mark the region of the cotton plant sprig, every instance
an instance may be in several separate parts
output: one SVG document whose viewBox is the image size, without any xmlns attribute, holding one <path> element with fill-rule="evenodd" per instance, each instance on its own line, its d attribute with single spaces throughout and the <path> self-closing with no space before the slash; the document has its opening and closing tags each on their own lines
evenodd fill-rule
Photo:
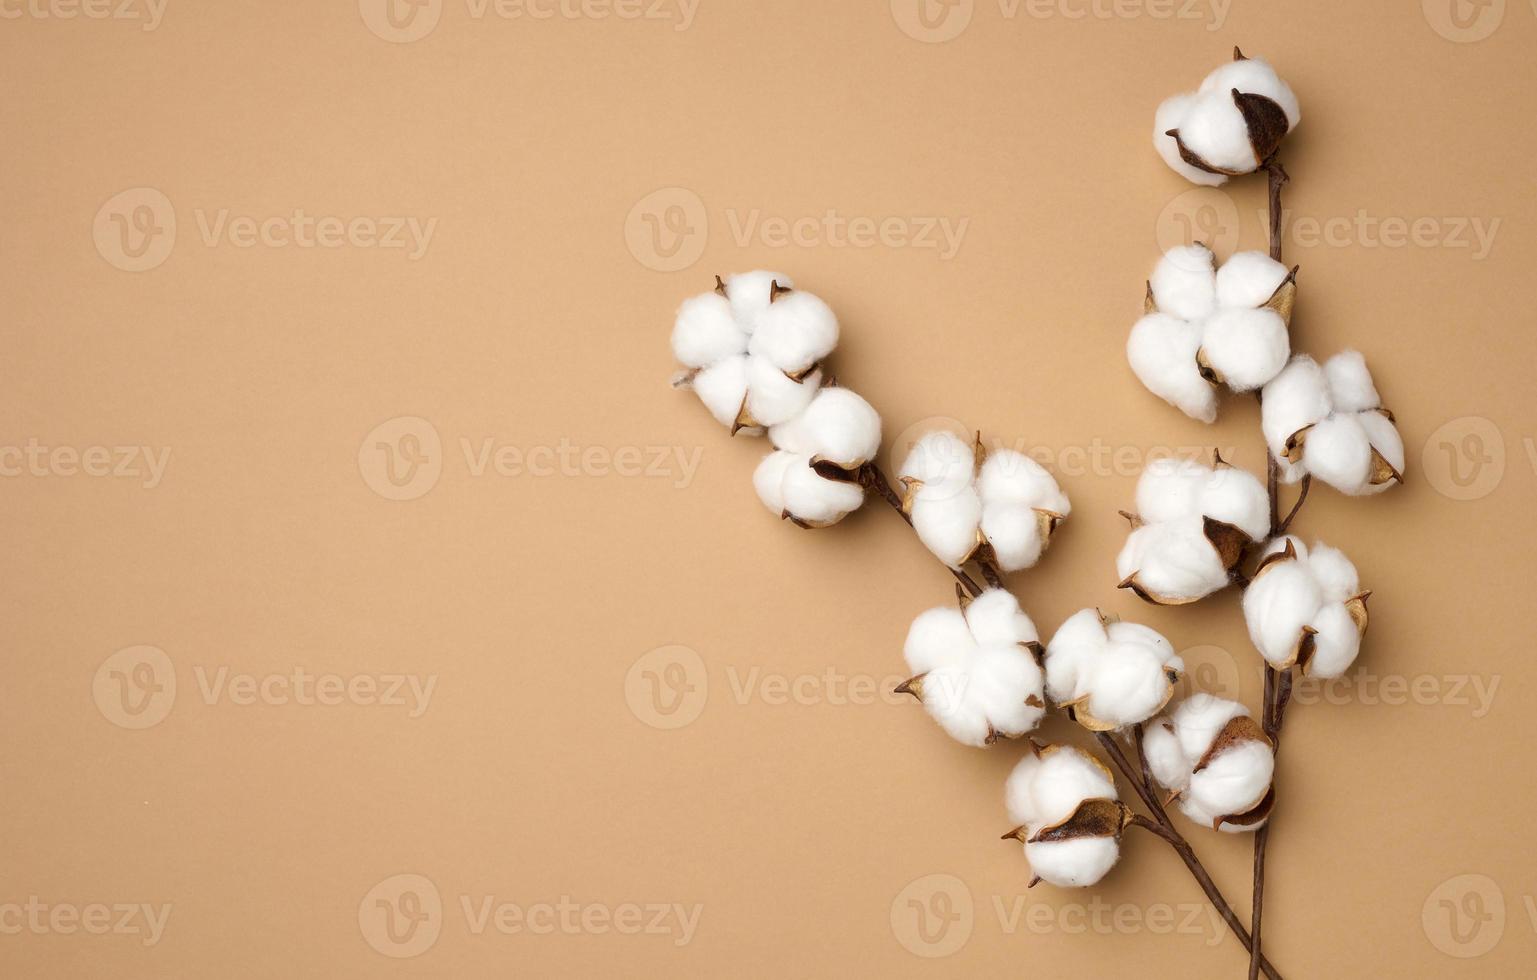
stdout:
<svg viewBox="0 0 1537 980">
<path fill-rule="evenodd" d="M 772 513 L 803 528 L 827 528 L 854 511 L 872 490 L 912 526 L 922 542 L 956 578 L 959 608 L 933 608 L 913 621 L 903 651 L 912 675 L 897 690 L 913 695 L 943 730 L 964 745 L 982 747 L 1029 735 L 1054 704 L 1094 735 L 1151 814 L 1138 814 L 1120 800 L 1110 769 L 1081 749 L 1027 744 L 1029 753 L 1009 782 L 1008 805 L 1036 881 L 1069 887 L 1094 884 L 1115 864 L 1125 827 L 1139 826 L 1170 843 L 1239 940 L 1249 947 L 1249 934 L 1158 801 L 1147 763 L 1134 768 L 1113 735 L 1128 736 L 1169 703 L 1184 666 L 1168 640 L 1145 626 L 1117 621 L 1090 608 L 1074 617 L 1045 646 L 1033 622 L 1002 584 L 1002 575 L 1036 565 L 1072 505 L 1048 470 L 1022 454 L 939 432 L 920 437 L 900 468 L 899 494 L 874 462 L 880 442 L 880 416 L 861 397 L 825 378 L 823 361 L 836 347 L 836 319 L 819 299 L 802 300 L 782 273 L 757 272 L 718 279 L 715 290 L 684 302 L 673 331 L 673 351 L 684 368 L 674 385 L 695 391 L 713 416 L 734 435 L 767 436 L 773 447 L 753 476 L 756 493 Z M 990 587 L 978 586 L 964 568 L 977 567 Z"/>
</svg>

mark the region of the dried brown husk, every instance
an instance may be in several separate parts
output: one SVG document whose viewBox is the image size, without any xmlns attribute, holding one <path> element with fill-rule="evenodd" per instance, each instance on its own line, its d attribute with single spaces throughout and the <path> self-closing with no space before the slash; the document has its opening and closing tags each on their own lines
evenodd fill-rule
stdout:
<svg viewBox="0 0 1537 980">
<path fill-rule="evenodd" d="M 1247 715 L 1237 715 L 1228 721 L 1219 731 L 1192 771 L 1198 773 L 1208 767 L 1216 757 L 1229 749 L 1246 742 L 1259 742 L 1273 749 L 1273 742 L 1265 733 L 1259 723 Z"/>
<path fill-rule="evenodd" d="M 1123 830 L 1132 820 L 1132 811 L 1127 805 L 1119 801 L 1106 798 L 1093 798 L 1082 801 L 1070 816 L 1059 822 L 1042 828 L 1029 838 L 1028 843 L 1060 842 L 1088 838 L 1107 838 L 1119 840 Z"/>
<path fill-rule="evenodd" d="M 1244 827 L 1254 826 L 1268 819 L 1274 807 L 1276 798 L 1273 784 L 1263 798 L 1253 807 L 1241 813 L 1220 816 L 1214 819 L 1212 829 L 1219 830 L 1224 823 Z"/>
</svg>

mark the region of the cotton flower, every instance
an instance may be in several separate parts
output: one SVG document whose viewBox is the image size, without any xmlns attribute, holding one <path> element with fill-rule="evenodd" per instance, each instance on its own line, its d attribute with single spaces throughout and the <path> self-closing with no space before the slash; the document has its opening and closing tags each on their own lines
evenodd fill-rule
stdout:
<svg viewBox="0 0 1537 980">
<path fill-rule="evenodd" d="M 1031 752 L 1024 756 L 1006 780 L 1005 805 L 1011 819 L 1019 825 L 1003 837 L 1020 840 L 1034 875 L 1030 885 L 1043 881 L 1062 887 L 1082 887 L 1097 884 L 1118 860 L 1120 834 L 1131 818 L 1131 812 L 1118 798 L 1114 780 L 1106 767 L 1093 757 L 1070 745 L 1038 746 L 1030 742 Z"/>
<path fill-rule="evenodd" d="M 1292 90 L 1264 60 L 1247 58 L 1235 47 L 1233 61 L 1209 73 L 1196 92 L 1177 95 L 1165 100 L 1155 112 L 1153 139 L 1156 150 L 1172 169 L 1194 183 L 1213 186 L 1224 184 L 1229 177 L 1254 172 L 1273 154 L 1284 137 L 1300 123 L 1300 106 Z"/>
<path fill-rule="evenodd" d="M 1168 640 L 1147 626 L 1109 619 L 1091 607 L 1074 614 L 1058 629 L 1045 650 L 1046 691 L 1052 702 L 1071 709 L 1075 720 L 1092 731 L 1105 731 L 1139 723 L 1155 715 L 1168 703 L 1185 665 Z"/>
<path fill-rule="evenodd" d="M 1152 461 L 1143 472 L 1136 491 L 1137 514 L 1125 514 L 1133 529 L 1117 559 L 1120 588 L 1129 588 L 1144 600 L 1165 606 L 1191 603 L 1226 586 L 1247 545 L 1265 539 L 1269 530 L 1269 503 L 1267 491 L 1253 475 L 1229 465 L 1216 454 L 1212 468 L 1193 461 L 1166 458 Z"/>
<path fill-rule="evenodd" d="M 1361 590 L 1356 568 L 1342 552 L 1316 541 L 1310 550 L 1295 536 L 1283 536 L 1269 543 L 1259 567 L 1244 595 L 1243 608 L 1251 640 L 1272 667 L 1282 670 L 1298 664 L 1307 675 L 1323 678 L 1337 678 L 1355 662 L 1369 621 L 1366 602 L 1372 593 Z"/>
<path fill-rule="evenodd" d="M 1144 735 L 1143 749 L 1150 771 L 1160 784 L 1174 793 L 1182 812 L 1193 821 L 1221 831 L 1237 833 L 1257 830 L 1265 823 L 1273 806 L 1274 745 L 1241 704 L 1200 692 L 1181 703 L 1172 714 L 1151 724 Z"/>
<path fill-rule="evenodd" d="M 1148 282 L 1144 315 L 1131 329 L 1126 354 L 1135 374 L 1149 390 L 1197 420 L 1212 423 L 1217 415 L 1217 385 L 1224 384 L 1237 393 L 1257 389 L 1275 377 L 1286 364 L 1290 351 L 1288 329 L 1296 292 L 1294 272 L 1260 251 L 1238 252 L 1216 270 L 1212 252 L 1201 244 L 1173 248 L 1161 258 Z"/>
<path fill-rule="evenodd" d="M 756 271 L 717 280 L 716 290 L 687 299 L 678 310 L 671 340 L 675 357 L 687 369 L 674 380 L 677 387 L 691 387 L 716 419 L 736 432 L 743 430 L 760 435 L 763 429 L 790 420 L 808 407 L 822 381 L 820 362 L 834 350 L 838 339 L 838 322 L 828 305 L 812 294 L 794 290 L 790 278 L 778 273 Z"/>
<path fill-rule="evenodd" d="M 753 475 L 754 487 L 768 510 L 804 528 L 819 528 L 835 524 L 861 505 L 865 495 L 860 468 L 873 459 L 879 449 L 881 425 L 879 415 L 862 397 L 843 387 L 824 387 L 802 413 L 769 429 L 769 438 L 777 450 L 764 458 Z"/>
<path fill-rule="evenodd" d="M 1034 460 L 1012 449 L 999 449 L 987 454 L 979 441 L 971 445 L 945 430 L 925 434 L 913 447 L 898 474 L 904 489 L 904 506 L 922 543 L 954 569 L 979 556 L 994 559 L 1004 572 L 1032 567 L 1039 559 L 1055 529 L 1070 512 L 1070 503 L 1050 473 Z"/>
<path fill-rule="evenodd" d="M 1002 738 L 1016 738 L 1034 729 L 1044 714 L 1043 677 L 1038 661 L 1041 649 L 1036 628 L 1010 592 L 994 588 L 963 604 L 963 611 L 947 607 L 929 609 L 913 621 L 904 646 L 904 657 L 914 676 L 897 688 L 898 692 L 914 694 L 944 731 L 963 744 L 982 747 Z"/>
<path fill-rule="evenodd" d="M 1280 465 L 1282 479 L 1291 484 L 1309 473 L 1348 495 L 1367 495 L 1381 492 L 1404 480 L 1405 450 L 1392 413 L 1383 407 L 1362 354 L 1348 349 L 1331 357 L 1322 367 L 1305 354 L 1295 358 L 1262 391 L 1262 429 L 1271 452 Z"/>
</svg>

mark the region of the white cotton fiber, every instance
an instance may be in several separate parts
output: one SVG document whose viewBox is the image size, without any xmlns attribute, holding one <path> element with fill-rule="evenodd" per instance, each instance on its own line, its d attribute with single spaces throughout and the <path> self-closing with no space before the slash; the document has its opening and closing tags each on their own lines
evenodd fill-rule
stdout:
<svg viewBox="0 0 1537 980">
<path fill-rule="evenodd" d="M 678 310 L 671 339 L 674 356 L 681 364 L 691 368 L 701 368 L 746 350 L 747 337 L 734 321 L 729 302 L 717 293 L 711 292 L 698 295 L 686 300 Z"/>
<path fill-rule="evenodd" d="M 1133 588 L 1141 597 L 1160 604 L 1179 604 L 1195 601 L 1229 584 L 1232 554 L 1219 552 L 1211 537 L 1220 535 L 1218 526 L 1208 527 L 1207 520 L 1232 526 L 1252 540 L 1261 540 L 1269 531 L 1268 496 L 1266 489 L 1251 473 L 1223 464 L 1213 468 L 1189 460 L 1162 458 L 1149 463 L 1137 485 L 1137 521 L 1117 558 L 1117 572 L 1124 587 Z"/>
<path fill-rule="evenodd" d="M 1357 414 L 1333 414 L 1307 431 L 1302 460 L 1308 471 L 1325 482 L 1348 494 L 1358 494 L 1364 491 L 1370 472 L 1370 440 Z"/>
<path fill-rule="evenodd" d="M 1273 540 L 1266 548 L 1267 559 L 1245 591 L 1242 608 L 1252 642 L 1271 665 L 1281 670 L 1293 666 L 1305 635 L 1312 634 L 1312 658 L 1303 664 L 1306 674 L 1322 678 L 1337 677 L 1350 667 L 1358 656 L 1365 625 L 1364 593 L 1360 591 L 1357 570 L 1347 557 L 1336 549 L 1317 542 L 1310 549 L 1294 536 Z M 1356 604 L 1363 621 L 1357 622 L 1350 605 Z M 1290 549 L 1292 557 L 1269 558 Z"/>
<path fill-rule="evenodd" d="M 753 478 L 754 489 L 765 507 L 776 516 L 781 516 L 785 511 L 784 482 L 785 475 L 789 467 L 799 459 L 796 454 L 784 451 L 776 451 L 765 456 L 754 471 Z"/>
<path fill-rule="evenodd" d="M 1212 469 L 1192 460 L 1174 457 L 1160 457 L 1149 461 L 1140 477 L 1135 493 L 1137 513 L 1146 522 L 1157 523 L 1199 513 L 1201 494 L 1204 487 L 1211 483 L 1215 475 Z"/>
<path fill-rule="evenodd" d="M 1214 387 L 1201 373 L 1197 357 L 1202 341 L 1202 326 L 1165 313 L 1155 312 L 1143 317 L 1134 325 L 1128 339 L 1127 350 L 1128 360 L 1135 374 L 1148 390 L 1196 420 L 1211 424 L 1217 416 L 1217 396 Z"/>
<path fill-rule="evenodd" d="M 730 426 L 735 423 L 747 397 L 749 380 L 748 376 L 750 360 L 745 353 L 724 358 L 699 372 L 694 378 L 692 384 L 693 389 L 714 418 L 722 424 Z"/>
<path fill-rule="evenodd" d="M 791 279 L 783 273 L 763 270 L 756 270 L 751 272 L 735 274 L 725 278 L 726 293 L 737 322 L 749 333 L 755 330 L 760 317 L 770 306 L 771 284 L 776 282 L 780 288 L 793 287 Z"/>
<path fill-rule="evenodd" d="M 1274 378 L 1284 367 L 1290 354 L 1289 337 L 1285 322 L 1279 314 L 1267 308 L 1250 309 L 1224 308 L 1206 321 L 1202 347 L 1208 362 L 1230 389 L 1236 392 L 1252 391 Z"/>
<path fill-rule="evenodd" d="M 1149 524 L 1132 531 L 1117 558 L 1117 573 L 1121 581 L 1133 579 L 1148 593 L 1167 603 L 1179 603 L 1199 599 L 1228 585 L 1229 573 L 1204 533 L 1203 520 L 1196 515 L 1158 524 Z"/>
<path fill-rule="evenodd" d="M 1289 269 L 1262 251 L 1243 251 L 1230 256 L 1216 272 L 1215 283 L 1216 302 L 1224 308 L 1257 308 L 1267 303 L 1289 276 Z"/>
<path fill-rule="evenodd" d="M 982 512 L 981 500 L 974 488 L 968 486 L 948 496 L 935 499 L 927 499 L 921 495 L 912 503 L 911 514 L 914 528 L 923 544 L 934 554 L 949 566 L 957 568 L 968 560 L 978 544 L 978 533 Z"/>
<path fill-rule="evenodd" d="M 1264 485 L 1248 471 L 1230 466 L 1220 466 L 1211 471 L 1210 478 L 1200 484 L 1196 510 L 1199 514 L 1237 527 L 1255 541 L 1265 539 L 1269 530 L 1269 508 L 1268 493 Z"/>
<path fill-rule="evenodd" d="M 1010 502 L 1047 510 L 1062 516 L 1069 515 L 1071 504 L 1050 472 L 1033 459 L 1017 451 L 1005 448 L 993 451 L 982 466 L 978 482 L 979 493 L 987 502 Z"/>
<path fill-rule="evenodd" d="M 820 388 L 803 413 L 770 429 L 770 439 L 776 447 L 834 463 L 847 470 L 854 470 L 875 457 L 880 445 L 881 423 L 878 413 L 861 397 L 848 388 Z"/>
<path fill-rule="evenodd" d="M 1263 390 L 1261 426 L 1267 445 L 1273 457 L 1284 463 L 1285 441 L 1294 434 L 1326 418 L 1332 409 L 1324 370 L 1308 355 L 1297 355 Z"/>
<path fill-rule="evenodd" d="M 758 466 L 753 477 L 754 488 L 763 504 L 777 516 L 789 516 L 807 525 L 819 527 L 837 523 L 863 503 L 863 489 L 857 484 L 824 478 L 811 468 L 809 457 L 781 450 L 767 456 Z"/>
<path fill-rule="evenodd" d="M 965 615 L 948 608 L 930 609 L 914 620 L 904 645 L 904 658 L 914 674 L 914 687 L 929 714 L 949 735 L 965 744 L 981 747 L 997 737 L 1018 737 L 1034 729 L 1044 713 L 1043 673 L 1025 643 L 1036 640 L 1035 628 L 1010 593 L 992 589 L 976 599 Z"/>
<path fill-rule="evenodd" d="M 1101 766 L 1080 750 L 1070 746 L 1049 746 L 1023 757 L 1008 778 L 1005 788 L 1005 805 L 1011 819 L 1021 826 L 1026 840 L 1069 819 L 1085 801 L 1097 799 L 1117 800 L 1116 788 Z M 1080 887 L 1098 883 L 1116 862 L 1119 853 L 1118 834 L 1106 837 L 1082 837 L 1068 840 L 1025 843 L 1024 852 L 1034 874 L 1042 880 L 1060 887 Z"/>
<path fill-rule="evenodd" d="M 803 372 L 829 355 L 836 347 L 839 335 L 838 320 L 826 303 L 812 293 L 793 291 L 781 295 L 760 314 L 748 348 L 751 353 L 765 359 L 784 372 L 794 374 Z"/>
<path fill-rule="evenodd" d="M 939 430 L 924 435 L 915 442 L 897 473 L 901 479 L 915 481 L 922 485 L 918 492 L 918 500 L 939 500 L 956 494 L 972 486 L 975 469 L 975 451 L 972 445 L 946 430 Z"/>
<path fill-rule="evenodd" d="M 746 407 L 752 419 L 763 426 L 774 426 L 790 420 L 808 407 L 818 391 L 822 379 L 819 371 L 798 382 L 785 374 L 763 358 L 749 357 L 747 363 L 748 398 Z"/>
<path fill-rule="evenodd" d="M 1118 629 L 1116 623 L 1107 629 L 1096 610 L 1086 608 L 1068 620 L 1048 644 L 1045 657 L 1048 694 L 1059 704 L 1075 704 L 1080 714 L 1107 727 L 1119 727 L 1144 721 L 1163 707 L 1174 689 L 1171 673 L 1177 675 L 1184 665 L 1165 638 L 1148 628 Z"/>
<path fill-rule="evenodd" d="M 1179 794 L 1179 807 L 1187 818 L 1209 828 L 1220 819 L 1249 813 L 1268 796 L 1274 773 L 1274 750 L 1269 742 L 1252 729 L 1216 749 L 1216 739 L 1235 718 L 1248 717 L 1248 711 L 1235 702 L 1199 693 L 1185 700 L 1173 713 L 1148 725 L 1143 745 L 1151 772 L 1160 785 Z M 1230 832 L 1253 831 L 1263 824 L 1263 820 L 1247 824 L 1222 822 L 1220 829 Z"/>
<path fill-rule="evenodd" d="M 1363 355 L 1356 350 L 1345 350 L 1334 355 L 1325 362 L 1324 368 L 1333 410 L 1341 412 L 1363 412 L 1378 408 L 1381 402 Z"/>
<path fill-rule="evenodd" d="M 1229 91 L 1209 91 L 1197 95 L 1178 128 L 1180 138 L 1186 147 L 1215 169 L 1228 172 L 1243 173 L 1253 171 L 1261 161 L 1256 157 L 1246 120 Z"/>
<path fill-rule="evenodd" d="M 1219 186 L 1228 180 L 1227 176 L 1202 170 L 1186 162 L 1181 155 L 1176 141 L 1168 132 L 1178 129 L 1195 100 L 1194 94 L 1180 94 L 1167 99 L 1156 109 L 1152 136 L 1155 149 L 1170 168 L 1193 183 L 1206 186 Z"/>
<path fill-rule="evenodd" d="M 1184 320 L 1198 321 L 1210 315 L 1216 307 L 1216 285 L 1213 252 L 1202 243 L 1170 248 L 1156 265 L 1148 281 L 1158 310 Z"/>
</svg>

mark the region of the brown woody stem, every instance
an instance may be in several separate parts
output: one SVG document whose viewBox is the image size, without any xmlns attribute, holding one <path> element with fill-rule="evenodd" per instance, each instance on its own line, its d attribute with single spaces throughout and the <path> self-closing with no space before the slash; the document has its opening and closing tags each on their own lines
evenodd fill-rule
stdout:
<svg viewBox="0 0 1537 980">
<path fill-rule="evenodd" d="M 1151 780 L 1133 767 L 1119 744 L 1108 732 L 1095 733 L 1100 743 L 1121 773 L 1155 817 L 1151 819 L 1137 815 L 1133 817 L 1132 824 L 1153 832 L 1166 841 L 1181 858 L 1212 906 L 1247 950 L 1254 948 L 1249 932 L 1240 921 L 1202 864 L 1189 843 L 1176 829 L 1157 800 Z M 1261 969 L 1269 980 L 1283 980 L 1278 971 L 1262 955 L 1257 958 Z"/>
<path fill-rule="evenodd" d="M 912 519 L 903 506 L 902 498 L 896 493 L 877 464 L 872 461 L 864 465 L 859 471 L 860 484 L 869 490 L 873 490 L 911 527 Z M 968 575 L 963 571 L 945 566 L 973 598 L 982 594 L 983 589 Z"/>
</svg>

